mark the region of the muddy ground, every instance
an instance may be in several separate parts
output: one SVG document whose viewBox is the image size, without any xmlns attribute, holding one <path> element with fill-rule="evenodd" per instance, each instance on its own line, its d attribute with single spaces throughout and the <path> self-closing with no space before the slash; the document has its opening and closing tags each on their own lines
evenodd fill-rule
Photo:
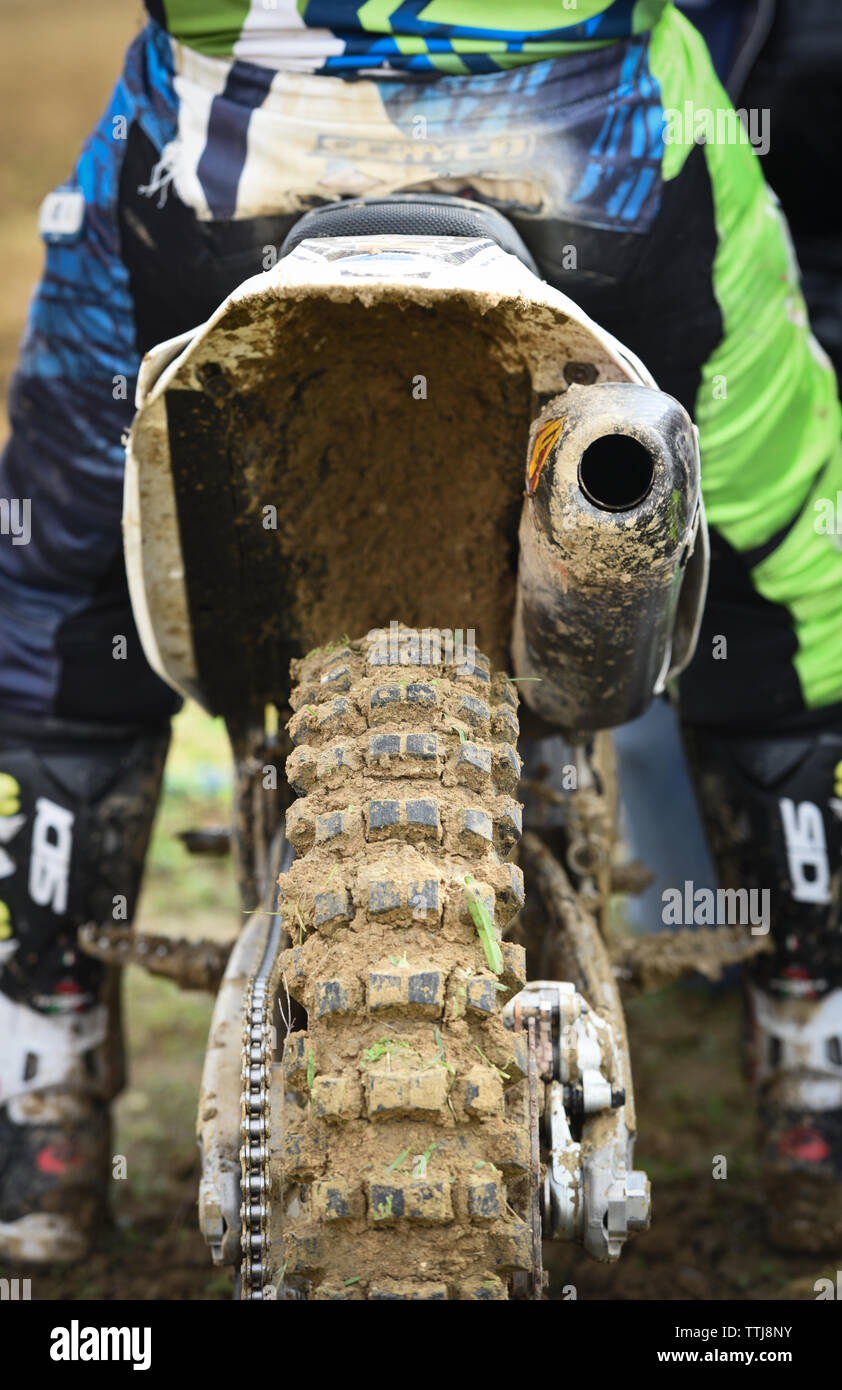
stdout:
<svg viewBox="0 0 842 1390">
<path fill-rule="evenodd" d="M 601 1267 L 557 1248 L 552 1257 L 552 1297 L 574 1284 L 581 1299 L 812 1299 L 815 1281 L 838 1262 L 780 1257 L 765 1243 L 756 1183 L 750 1096 L 738 1065 L 739 1002 L 736 994 L 692 985 L 675 987 L 631 1002 L 628 1012 L 641 1133 L 638 1158 L 653 1180 L 655 1218 L 651 1231 L 634 1242 L 618 1266 Z M 126 973 L 131 1083 L 117 1105 L 114 1152 L 126 1157 L 126 1179 L 113 1182 L 113 1221 L 93 1256 L 69 1271 L 45 1271 L 33 1277 L 33 1299 L 216 1299 L 230 1297 L 231 1279 L 210 1267 L 196 1224 L 197 1163 L 193 1135 L 196 1094 L 211 1005 L 207 996 L 183 993 L 132 968 Z M 80 141 L 106 101 L 123 49 L 141 20 L 140 7 L 106 0 L 2 0 L 3 43 L 0 48 L 5 137 L 0 172 L 0 379 L 4 392 L 27 302 L 42 259 L 35 226 L 41 196 L 68 171 Z M 222 731 L 193 708 L 180 716 L 138 924 L 150 932 L 228 937 L 236 920 L 235 892 L 228 862 L 191 859 L 175 834 L 194 825 L 224 821 L 227 780 Z M 727 1157 L 727 1180 L 712 1179 L 714 1154 Z"/>
<path fill-rule="evenodd" d="M 563 1247 L 547 1247 L 546 1258 L 552 1272 L 551 1296 L 561 1299 L 572 1284 L 581 1298 L 724 1300 L 813 1298 L 815 1280 L 833 1274 L 837 1261 L 779 1256 L 766 1244 L 756 1183 L 751 1098 L 739 1064 L 740 1011 L 738 994 L 691 982 L 629 1001 L 628 1015 L 640 1124 L 639 1162 L 653 1180 L 655 1218 L 651 1231 L 635 1240 L 617 1266 L 601 1267 Z M 230 1277 L 211 1268 L 196 1225 L 197 1164 L 193 1136 L 196 1096 L 211 1005 L 209 996 L 183 992 L 132 967 L 126 979 L 131 1084 L 117 1103 L 114 1153 L 126 1157 L 126 1179 L 112 1183 L 113 1222 L 96 1252 L 81 1266 L 35 1274 L 33 1298 L 94 1299 L 210 1299 L 231 1297 Z M 229 861 L 189 857 L 176 833 L 199 824 L 224 823 L 228 791 L 223 730 L 194 706 L 179 715 L 138 923 L 147 931 L 227 938 L 237 917 Z M 712 1177 L 715 1155 L 727 1159 L 727 1179 Z"/>
</svg>

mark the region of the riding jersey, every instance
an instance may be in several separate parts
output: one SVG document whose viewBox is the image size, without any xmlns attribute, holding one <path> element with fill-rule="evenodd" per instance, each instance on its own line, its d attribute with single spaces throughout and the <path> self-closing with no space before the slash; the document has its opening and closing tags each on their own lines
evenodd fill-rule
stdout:
<svg viewBox="0 0 842 1390">
<path fill-rule="evenodd" d="M 703 487 L 714 552 L 704 632 L 681 699 L 688 722 L 737 729 L 796 727 L 842 702 L 842 550 L 837 502 L 842 495 L 841 423 L 833 373 L 811 336 L 790 245 L 743 128 L 737 125 L 699 34 L 671 3 L 650 30 L 504 71 L 339 73 L 290 71 L 191 46 L 223 35 L 221 23 L 187 33 L 177 16 L 207 13 L 209 0 L 163 0 L 175 35 L 153 20 L 133 43 L 110 102 L 69 178 L 46 200 L 41 222 L 48 253 L 11 392 L 12 439 L 0 463 L 0 498 L 29 499 L 32 531 L 28 544 L 0 543 L 0 708 L 143 724 L 171 710 L 172 694 L 144 663 L 136 635 L 128 640 L 134 663 L 112 660 L 112 635 L 134 633 L 119 544 L 125 433 L 131 426 L 134 382 L 143 349 L 197 326 L 242 280 L 275 266 L 286 233 L 302 210 L 334 199 L 429 188 L 488 200 L 512 217 L 544 276 L 641 357 L 662 388 L 685 404 L 699 429 Z M 590 8 L 590 42 L 607 23 L 640 24 L 644 8 L 577 3 L 577 17 Z M 538 0 L 519 0 L 510 12 L 542 33 Z M 480 0 L 431 0 L 425 16 L 448 4 L 464 21 Z M 387 21 L 395 46 L 407 11 L 419 16 L 410 0 Z M 565 0 L 556 0 L 554 22 L 567 19 Z M 355 14 L 371 21 L 373 0 Z"/>
<path fill-rule="evenodd" d="M 669 0 L 370 0 L 179 0 L 145 0 L 148 13 L 180 43 L 209 56 L 236 59 L 265 67 L 338 76 L 370 73 L 393 69 L 454 74 L 486 73 L 558 57 L 571 50 L 593 48 L 652 29 Z"/>
</svg>

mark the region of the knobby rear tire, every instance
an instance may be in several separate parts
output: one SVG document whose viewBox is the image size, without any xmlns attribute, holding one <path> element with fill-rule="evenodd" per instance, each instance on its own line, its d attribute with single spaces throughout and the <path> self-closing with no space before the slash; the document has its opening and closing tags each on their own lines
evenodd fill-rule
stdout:
<svg viewBox="0 0 842 1390">
<path fill-rule="evenodd" d="M 274 1257 L 279 1296 L 317 1300 L 495 1300 L 509 1297 L 513 1277 L 532 1268 L 525 1038 L 503 1028 L 504 1002 L 525 983 L 523 948 L 501 941 L 502 969 L 491 970 L 470 906 L 482 901 L 498 936 L 523 903 L 522 874 L 512 861 L 520 831 L 517 697 L 514 685 L 478 655 L 472 675 L 448 666 L 377 665 L 365 640 L 311 654 L 296 665 L 288 777 L 297 798 L 287 814 L 287 833 L 298 855 L 282 882 L 280 907 L 293 944 L 282 959 L 284 989 L 307 1010 L 307 1029 L 287 1036 L 272 1170 Z"/>
</svg>

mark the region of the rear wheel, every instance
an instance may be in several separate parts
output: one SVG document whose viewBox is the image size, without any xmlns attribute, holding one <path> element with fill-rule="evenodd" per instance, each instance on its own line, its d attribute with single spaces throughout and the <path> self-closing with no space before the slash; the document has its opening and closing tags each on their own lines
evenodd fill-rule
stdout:
<svg viewBox="0 0 842 1390">
<path fill-rule="evenodd" d="M 287 1035 L 283 1054 L 284 1084 L 276 1090 L 280 1140 L 270 1166 L 273 1218 L 271 1263 L 279 1296 L 317 1300 L 505 1300 L 518 1273 L 532 1269 L 526 1038 L 503 1028 L 502 1006 L 524 983 L 524 950 L 499 936 L 523 902 L 522 873 L 511 861 L 520 832 L 517 696 L 513 685 L 477 654 L 474 669 L 375 664 L 368 640 L 311 654 L 296 665 L 288 777 L 298 798 L 287 812 L 287 832 L 298 857 L 280 883 L 284 925 L 294 944 L 281 956 L 282 986 L 307 1010 L 307 1028 Z"/>
</svg>

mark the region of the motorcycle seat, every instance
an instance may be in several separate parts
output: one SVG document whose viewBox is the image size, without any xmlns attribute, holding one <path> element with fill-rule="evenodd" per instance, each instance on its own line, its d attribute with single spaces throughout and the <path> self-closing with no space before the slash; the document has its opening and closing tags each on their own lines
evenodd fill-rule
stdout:
<svg viewBox="0 0 842 1390">
<path fill-rule="evenodd" d="M 539 275 L 534 260 L 518 232 L 505 216 L 490 206 L 461 197 L 422 193 L 393 195 L 337 201 L 310 210 L 296 222 L 287 235 L 281 249 L 281 257 L 288 254 L 305 239 L 328 237 L 360 237 L 376 235 L 390 235 L 410 237 L 458 237 L 491 240 L 507 253 L 516 257 L 534 274 Z"/>
</svg>

